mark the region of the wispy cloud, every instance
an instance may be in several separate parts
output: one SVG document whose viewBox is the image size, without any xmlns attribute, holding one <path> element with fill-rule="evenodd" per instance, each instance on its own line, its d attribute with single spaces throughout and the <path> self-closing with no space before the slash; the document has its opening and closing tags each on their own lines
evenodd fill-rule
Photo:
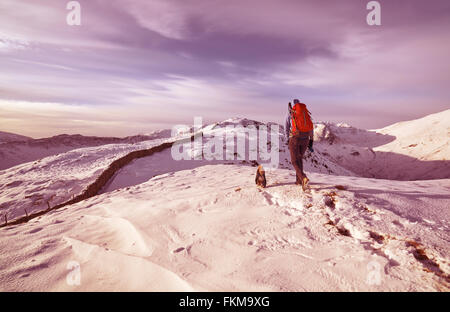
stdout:
<svg viewBox="0 0 450 312">
<path fill-rule="evenodd" d="M 64 22 L 67 12 L 64 1 L 2 0 L 0 4 L 2 15 L 0 22 L 0 129 L 38 135 L 46 133 L 101 131 L 110 122 L 109 134 L 131 134 L 164 125 L 190 121 L 195 114 L 208 119 L 224 119 L 234 115 L 244 115 L 258 119 L 282 121 L 287 101 L 299 96 L 312 106 L 316 119 L 332 119 L 342 112 L 341 118 L 363 127 L 378 127 L 401 118 L 405 119 L 447 108 L 450 97 L 449 85 L 450 23 L 450 1 L 436 0 L 432 4 L 421 0 L 400 0 L 393 2 L 382 2 L 382 27 L 370 27 L 365 23 L 366 3 L 358 0 L 343 1 L 269 0 L 228 1 L 124 0 L 80 0 L 82 8 L 82 26 L 70 27 Z M 19 124 L 25 125 L 26 130 L 20 131 Z M 411 103 L 407 111 L 403 103 Z M 53 117 L 61 107 L 65 110 Z M 371 115 L 367 121 L 360 116 Z"/>
</svg>

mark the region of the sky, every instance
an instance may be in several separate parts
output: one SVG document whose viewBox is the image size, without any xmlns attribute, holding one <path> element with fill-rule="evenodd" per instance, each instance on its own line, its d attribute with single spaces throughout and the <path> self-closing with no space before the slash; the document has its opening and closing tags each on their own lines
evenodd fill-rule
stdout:
<svg viewBox="0 0 450 312">
<path fill-rule="evenodd" d="M 450 108 L 450 0 L 381 0 L 381 26 L 369 26 L 366 21 L 368 0 L 83 0 L 79 0 L 81 7 L 81 26 L 69 26 L 66 21 L 68 0 L 0 0 L 0 130 L 39 138 L 63 133 L 106 136 L 127 136 L 182 124 L 192 124 L 195 116 L 201 116 L 205 123 L 238 117 L 283 123 L 288 103 L 295 97 L 307 104 L 315 121 L 345 122 L 356 127 L 368 129 L 380 128 L 399 121 L 414 119 Z"/>
</svg>

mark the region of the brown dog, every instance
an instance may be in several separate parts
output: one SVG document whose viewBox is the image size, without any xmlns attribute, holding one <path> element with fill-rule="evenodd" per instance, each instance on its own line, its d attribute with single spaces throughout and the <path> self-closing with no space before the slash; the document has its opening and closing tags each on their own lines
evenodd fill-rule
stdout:
<svg viewBox="0 0 450 312">
<path fill-rule="evenodd" d="M 263 165 L 259 165 L 257 169 L 255 180 L 256 185 L 265 188 L 266 186 L 266 181 L 265 172 L 262 166 Z"/>
</svg>

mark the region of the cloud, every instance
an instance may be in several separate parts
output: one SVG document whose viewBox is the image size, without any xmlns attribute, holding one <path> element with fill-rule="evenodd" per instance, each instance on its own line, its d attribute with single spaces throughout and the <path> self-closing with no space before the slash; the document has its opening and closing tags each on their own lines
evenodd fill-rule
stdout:
<svg viewBox="0 0 450 312">
<path fill-rule="evenodd" d="M 2 15 L 0 22 L 0 99 L 6 106 L 15 103 L 29 103 L 28 109 L 33 112 L 33 103 L 56 103 L 68 109 L 78 107 L 74 112 L 62 114 L 60 118 L 84 131 L 89 128 L 79 120 L 91 120 L 88 113 L 117 112 L 104 120 L 97 118 L 95 124 L 114 122 L 139 126 L 113 126 L 119 132 L 136 131 L 148 124 L 170 124 L 170 118 L 179 122 L 189 122 L 195 114 L 210 120 L 224 119 L 236 115 L 268 120 L 282 121 L 287 100 L 298 96 L 315 106 L 318 119 L 331 118 L 330 112 L 347 112 L 342 118 L 355 120 L 355 125 L 373 127 L 385 122 L 385 111 L 403 109 L 405 102 L 412 103 L 405 115 L 423 111 L 424 102 L 429 113 L 446 107 L 450 96 L 447 86 L 450 82 L 448 57 L 450 46 L 448 32 L 450 21 L 450 1 L 437 0 L 432 3 L 419 0 L 382 1 L 382 27 L 369 27 L 366 23 L 366 2 L 358 0 L 340 1 L 270 0 L 197 0 L 187 1 L 165 0 L 80 0 L 82 11 L 82 26 L 70 27 L 64 22 L 67 12 L 64 1 L 2 0 L 0 4 Z M 43 131 L 47 128 L 57 133 L 67 128 L 57 119 L 50 119 L 35 131 Z M 372 113 L 373 125 L 353 117 Z M 77 122 L 70 121 L 70 113 L 78 115 Z M 23 114 L 22 123 L 28 123 L 29 114 Z M 379 107 L 381 111 L 373 112 L 372 105 Z M 0 116 L 0 124 L 5 125 L 4 116 Z M 17 113 L 14 120 L 19 120 L 21 115 Z M 164 114 L 169 106 L 171 114 Z M 142 111 L 144 116 L 132 111 Z"/>
<path fill-rule="evenodd" d="M 106 136 L 123 136 L 140 133 L 146 133 L 155 129 L 168 127 L 170 124 L 167 118 L 163 114 L 146 109 L 137 111 L 125 106 L 119 107 L 89 107 L 78 105 L 69 105 L 58 103 L 54 103 L 15 101 L 10 101 L 0 100 L 0 129 L 7 130 L 17 133 L 22 133 L 36 138 L 41 137 L 45 137 L 63 133 Z"/>
<path fill-rule="evenodd" d="M 161 1 L 158 0 L 154 1 L 129 1 L 124 5 L 122 1 L 116 2 L 116 6 L 123 6 L 136 20 L 139 25 L 170 39 L 183 39 L 190 35 L 187 28 L 188 26 L 188 15 L 177 5 L 169 1 Z"/>
<path fill-rule="evenodd" d="M 16 50 L 22 50 L 26 49 L 29 44 L 27 41 L 14 39 L 7 39 L 6 36 L 1 39 L 0 40 L 0 53 L 5 53 L 5 52 L 9 53 Z"/>
<path fill-rule="evenodd" d="M 444 60 L 450 53 L 450 38 L 447 34 L 437 31 L 427 32 L 417 31 L 412 38 L 406 38 L 391 42 L 388 49 L 385 45 L 387 39 L 385 34 L 381 35 L 354 38 L 333 47 L 337 60 L 319 56 L 315 56 L 303 61 L 283 67 L 278 72 L 274 73 L 274 78 L 287 84 L 315 88 L 330 88 L 344 90 L 351 93 L 359 92 L 365 96 L 383 93 L 390 94 L 397 92 L 406 97 L 410 96 L 417 96 L 416 90 L 420 90 L 431 98 L 436 95 L 443 94 L 450 95 L 445 87 L 450 81 L 450 64 Z"/>
</svg>

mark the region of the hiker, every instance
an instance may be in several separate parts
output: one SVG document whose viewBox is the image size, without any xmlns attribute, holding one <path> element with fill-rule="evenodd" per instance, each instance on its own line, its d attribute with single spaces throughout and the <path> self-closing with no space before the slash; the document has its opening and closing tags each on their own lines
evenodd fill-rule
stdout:
<svg viewBox="0 0 450 312">
<path fill-rule="evenodd" d="M 291 158 L 291 162 L 295 169 L 296 173 L 296 183 L 297 185 L 301 184 L 303 190 L 305 190 L 309 181 L 309 180 L 303 170 L 303 156 L 307 148 L 313 153 L 313 125 L 310 114 L 305 104 L 300 103 L 298 99 L 294 99 L 294 107 L 289 102 L 289 111 L 286 118 L 285 129 L 286 136 Z"/>
</svg>

